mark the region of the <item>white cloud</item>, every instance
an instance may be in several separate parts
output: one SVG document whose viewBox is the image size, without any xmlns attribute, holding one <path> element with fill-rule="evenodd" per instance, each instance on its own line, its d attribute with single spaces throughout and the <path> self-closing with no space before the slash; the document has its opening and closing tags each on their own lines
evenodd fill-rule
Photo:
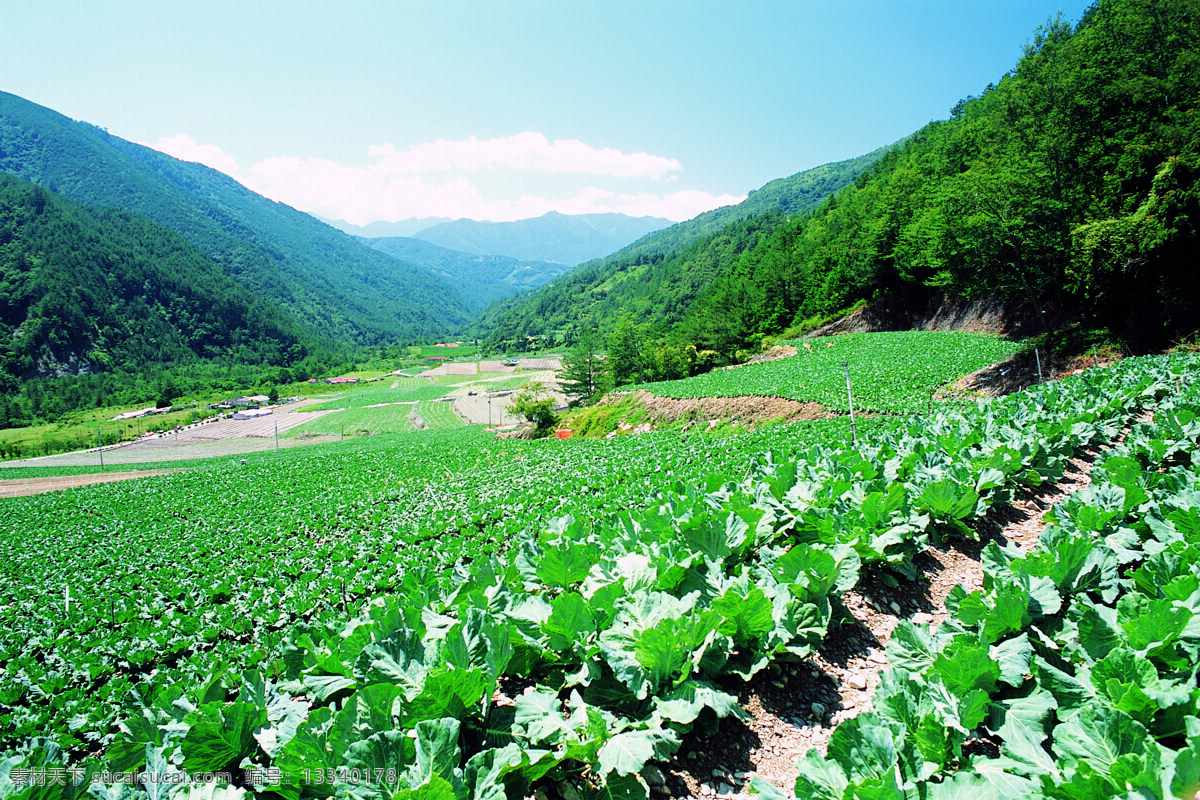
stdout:
<svg viewBox="0 0 1200 800">
<path fill-rule="evenodd" d="M 202 145 L 197 143 L 194 138 L 187 134 L 179 134 L 175 136 L 160 138 L 156 143 L 148 146 L 184 161 L 197 162 L 232 176 L 236 174 L 238 166 L 234 158 L 225 153 L 219 146 L 210 144 Z"/>
<path fill-rule="evenodd" d="M 202 163 L 227 173 L 257 193 L 308 212 L 356 224 L 436 216 L 504 221 L 536 217 L 553 210 L 566 214 L 617 212 L 635 216 L 654 216 L 680 221 L 717 207 L 737 203 L 745 197 L 688 190 L 660 194 L 651 191 L 623 192 L 593 185 L 580 186 L 572 174 L 612 180 L 623 186 L 638 180 L 648 188 L 682 171 L 677 160 L 641 153 L 628 154 L 609 148 L 597 149 L 576 140 L 549 141 L 541 133 L 523 133 L 515 136 L 488 140 L 437 141 L 400 150 L 389 144 L 369 148 L 367 166 L 348 166 L 325 159 L 302 159 L 290 156 L 271 157 L 244 170 L 216 145 L 200 145 L 188 134 L 161 139 L 153 147 L 178 158 Z M 500 177 L 513 175 L 512 186 L 525 184 L 516 174 L 541 173 L 557 188 L 538 194 L 503 197 L 487 195 L 468 176 L 484 171 Z"/>
<path fill-rule="evenodd" d="M 647 178 L 659 181 L 683 169 L 677 160 L 648 154 L 643 152 L 627 154 L 611 148 L 596 149 L 578 140 L 557 140 L 552 143 L 541 133 L 525 132 L 513 136 L 483 140 L 473 137 L 459 141 L 441 140 L 413 146 L 402 151 L 387 143 L 369 148 L 368 155 L 376 160 L 373 168 L 381 175 L 412 175 L 434 172 L 495 170 L 500 169 L 554 173 L 574 173 L 627 178 Z"/>
</svg>

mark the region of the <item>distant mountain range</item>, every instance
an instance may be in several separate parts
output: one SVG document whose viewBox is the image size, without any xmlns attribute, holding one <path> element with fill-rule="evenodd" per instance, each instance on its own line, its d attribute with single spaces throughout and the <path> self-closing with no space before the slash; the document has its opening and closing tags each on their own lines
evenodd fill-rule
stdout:
<svg viewBox="0 0 1200 800">
<path fill-rule="evenodd" d="M 570 266 L 614 252 L 652 231 L 671 225 L 669 220 L 651 217 L 632 217 L 616 213 L 573 215 L 550 212 L 540 217 L 510 222 L 483 222 L 463 219 L 437 224 L 419 231 L 411 236 L 447 248 L 477 255 L 503 255 L 522 260 L 554 262 Z"/>
<path fill-rule="evenodd" d="M 556 263 L 568 267 L 613 253 L 649 233 L 672 225 L 670 220 L 651 217 L 635 217 L 615 213 L 572 215 L 550 212 L 540 217 L 510 222 L 496 222 L 430 217 L 388 222 L 376 222 L 363 226 L 317 217 L 329 225 L 357 237 L 366 239 L 402 237 L 419 239 L 458 252 L 479 256 L 502 256 L 521 261 Z"/>
<path fill-rule="evenodd" d="M 380 251 L 423 269 L 450 284 L 470 307 L 481 309 L 502 298 L 543 285 L 569 269 L 566 265 L 559 263 L 521 259 L 500 255 L 477 255 L 449 249 L 417 238 L 405 237 L 379 237 L 375 238 L 361 238 L 362 242 Z"/>
<path fill-rule="evenodd" d="M 451 219 L 443 217 L 402 218 L 400 222 L 375 222 L 365 225 L 353 225 L 340 219 L 317 219 L 360 239 L 380 239 L 400 236 L 426 241 L 453 251 L 475 255 L 498 255 L 522 261 L 535 261 L 571 266 L 615 252 L 652 231 L 668 227 L 670 220 L 657 217 L 631 217 L 622 213 L 580 213 L 573 215 L 551 211 L 542 216 L 510 222 L 481 222 L 476 219 Z"/>
<path fill-rule="evenodd" d="M 376 238 L 381 237 L 411 237 L 421 231 L 438 224 L 454 221 L 450 218 L 442 217 L 414 218 L 392 222 L 378 221 L 363 225 L 356 225 L 340 220 L 327 219 L 318 215 L 314 215 L 318 219 L 335 228 L 356 237 Z"/>
</svg>

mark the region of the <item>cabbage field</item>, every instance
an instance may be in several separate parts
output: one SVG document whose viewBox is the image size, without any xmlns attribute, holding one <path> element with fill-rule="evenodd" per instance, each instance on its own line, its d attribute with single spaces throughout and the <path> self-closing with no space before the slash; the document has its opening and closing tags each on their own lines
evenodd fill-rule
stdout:
<svg viewBox="0 0 1200 800">
<path fill-rule="evenodd" d="M 1001 361 L 1023 350 L 1023 345 L 987 335 L 961 332 L 908 331 L 852 334 L 784 342 L 798 348 L 796 356 L 713 372 L 683 380 L 643 384 L 637 387 L 658 396 L 685 399 L 708 397 L 771 396 L 819 404 L 830 410 L 845 412 L 850 409 L 846 386 L 846 364 L 849 368 L 855 410 L 888 413 L 915 413 L 928 407 L 934 392 L 966 374 Z"/>
<path fill-rule="evenodd" d="M 582 797 L 649 797 L 645 767 L 671 758 L 692 728 L 738 712 L 733 686 L 778 663 L 807 661 L 842 617 L 839 598 L 865 575 L 909 577 L 932 536 L 976 537 L 979 525 L 1024 487 L 1055 484 L 1069 459 L 1103 444 L 1090 485 L 1059 507 L 1033 551 L 987 545 L 983 589 L 950 594 L 951 620 L 937 627 L 903 622 L 888 647 L 889 662 L 871 712 L 839 725 L 825 756 L 811 750 L 797 776 L 796 795 L 822 798 L 1191 797 L 1200 783 L 1200 493 L 1198 357 L 1139 358 L 966 407 L 861 420 L 857 447 L 850 444 L 847 418 L 781 425 L 725 438 L 663 431 L 605 441 L 497 441 L 472 428 L 372 437 L 252 462 L 0 502 L 0 795 L 138 797 L 521 798 L 567 779 Z M 830 363 L 796 385 L 819 386 L 823 373 L 871 374 L 850 353 L 888 349 L 844 338 L 786 361 Z M 928 387 L 960 375 L 909 366 L 911 381 L 892 391 L 863 377 L 863 392 L 880 410 L 928 400 Z M 75 786 L 29 787 L 30 776 L 78 769 Z M 231 785 L 177 783 L 201 773 L 225 773 Z M 151 776 L 135 787 L 113 779 L 129 772 Z M 759 792 L 782 797 L 779 788 L 760 781 Z"/>
</svg>

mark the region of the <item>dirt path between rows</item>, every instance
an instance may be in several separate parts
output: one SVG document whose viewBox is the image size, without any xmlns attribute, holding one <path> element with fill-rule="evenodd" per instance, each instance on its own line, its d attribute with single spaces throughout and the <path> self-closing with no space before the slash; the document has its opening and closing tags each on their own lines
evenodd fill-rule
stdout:
<svg viewBox="0 0 1200 800">
<path fill-rule="evenodd" d="M 887 663 L 885 648 L 900 619 L 936 624 L 947 619 L 945 600 L 952 587 L 962 584 L 969 592 L 983 587 L 982 551 L 988 542 L 1015 543 L 1027 552 L 1034 546 L 1046 524 L 1044 515 L 1058 503 L 1089 484 L 1094 458 L 1114 445 L 1108 443 L 1071 460 L 1062 479 L 1053 485 L 1024 489 L 1009 506 L 994 508 L 976 541 L 954 538 L 921 554 L 915 562 L 922 574 L 915 580 L 892 588 L 868 577 L 842 599 L 856 621 L 831 630 L 817 656 L 772 674 L 765 670 L 747 685 L 732 680 L 722 688 L 738 695 L 746 720 L 725 719 L 714 737 L 689 736 L 673 760 L 663 765 L 660 773 L 650 771 L 655 796 L 687 798 L 752 798 L 748 791 L 749 779 L 758 774 L 792 796 L 797 772 L 795 765 L 813 746 L 824 753 L 836 725 L 870 709 L 872 694 Z"/>
<path fill-rule="evenodd" d="M 789 422 L 800 420 L 829 418 L 841 415 L 829 411 L 817 403 L 803 403 L 785 398 L 762 396 L 713 397 L 681 399 L 657 396 L 643 390 L 634 391 L 631 399 L 648 411 L 654 423 L 668 423 L 684 420 L 728 420 L 752 426 L 763 421 Z M 612 395 L 614 402 L 626 402 L 627 394 Z"/>
<path fill-rule="evenodd" d="M 38 478 L 0 480 L 0 498 L 28 496 L 82 486 L 143 478 L 183 471 L 178 469 L 151 470 L 54 476 Z"/>
</svg>

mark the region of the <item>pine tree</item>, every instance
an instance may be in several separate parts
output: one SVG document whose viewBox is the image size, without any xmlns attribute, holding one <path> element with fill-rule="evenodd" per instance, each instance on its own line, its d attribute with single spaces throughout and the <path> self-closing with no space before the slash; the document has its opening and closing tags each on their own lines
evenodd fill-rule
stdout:
<svg viewBox="0 0 1200 800">
<path fill-rule="evenodd" d="M 592 332 L 583 336 L 570 350 L 563 360 L 563 365 L 558 382 L 563 391 L 571 400 L 570 404 L 574 407 L 587 404 L 593 401 L 600 388 L 600 382 L 603 371 L 603 363 L 600 358 L 598 337 Z"/>
</svg>

